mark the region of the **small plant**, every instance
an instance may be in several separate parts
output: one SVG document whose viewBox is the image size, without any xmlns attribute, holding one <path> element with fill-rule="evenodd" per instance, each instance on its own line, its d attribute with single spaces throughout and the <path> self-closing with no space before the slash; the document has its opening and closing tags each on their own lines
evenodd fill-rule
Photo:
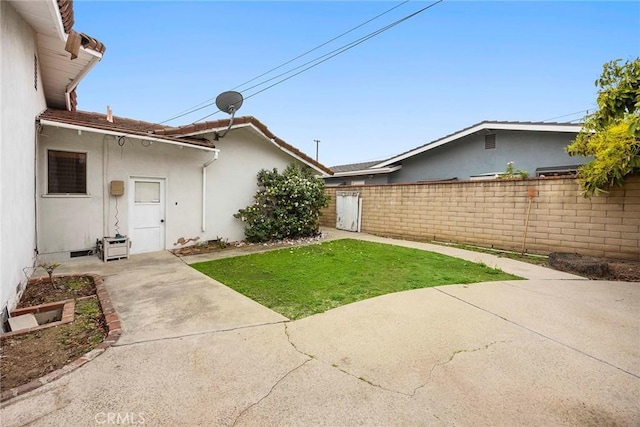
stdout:
<svg viewBox="0 0 640 427">
<path fill-rule="evenodd" d="M 50 282 L 54 288 L 58 288 L 57 287 L 53 278 L 53 276 L 54 270 L 60 266 L 60 264 L 56 263 L 42 263 L 38 265 L 38 266 L 44 269 L 47 273 L 49 277 Z"/>
<path fill-rule="evenodd" d="M 65 281 L 63 282 L 63 286 L 68 289 L 75 290 L 73 291 L 78 291 L 82 289 L 88 284 L 90 283 L 88 279 L 80 277 L 78 278 L 74 277 L 70 277 Z"/>
<path fill-rule="evenodd" d="M 219 249 L 224 249 L 228 247 L 229 246 L 229 242 L 228 239 L 224 239 L 218 236 L 216 236 L 216 239 L 212 241 L 216 246 Z"/>
<path fill-rule="evenodd" d="M 529 173 L 525 171 L 520 170 L 516 170 L 514 166 L 514 162 L 510 160 L 507 164 L 507 166 L 505 172 L 499 175 L 498 179 L 506 179 L 517 178 L 526 179 L 529 175 Z"/>
</svg>

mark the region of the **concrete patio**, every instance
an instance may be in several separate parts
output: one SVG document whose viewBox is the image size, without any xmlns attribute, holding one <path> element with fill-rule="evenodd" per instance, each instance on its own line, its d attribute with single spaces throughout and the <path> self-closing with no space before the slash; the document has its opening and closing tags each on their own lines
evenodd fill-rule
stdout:
<svg viewBox="0 0 640 427">
<path fill-rule="evenodd" d="M 640 424 L 640 289 L 639 283 L 595 281 L 491 255 L 444 247 L 327 230 L 330 238 L 350 237 L 433 250 L 494 266 L 530 280 L 445 286 L 384 295 L 293 322 L 190 268 L 186 263 L 205 258 L 201 256 L 180 259 L 167 252 L 133 256 L 127 260 L 106 263 L 93 259 L 63 265 L 56 273 L 90 272 L 102 275 L 123 325 L 123 335 L 115 345 L 93 361 L 54 382 L 4 403 L 0 411 L 3 426 L 108 425 L 108 419 L 131 425 L 614 425 Z"/>
</svg>

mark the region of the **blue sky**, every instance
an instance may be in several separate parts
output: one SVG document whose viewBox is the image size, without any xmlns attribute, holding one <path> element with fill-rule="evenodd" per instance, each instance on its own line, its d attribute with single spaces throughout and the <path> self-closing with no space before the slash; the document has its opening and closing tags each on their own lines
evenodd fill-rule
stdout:
<svg viewBox="0 0 640 427">
<path fill-rule="evenodd" d="M 314 139 L 320 139 L 320 161 L 329 166 L 346 163 L 384 159 L 484 120 L 538 121 L 577 112 L 557 121 L 577 119 L 595 106 L 596 90 L 594 83 L 606 61 L 619 58 L 626 60 L 640 56 L 640 2 L 464 1 L 446 0 L 427 11 L 294 78 L 246 100 L 238 114 L 255 116 L 277 135 L 312 156 L 316 155 Z M 105 112 L 109 104 L 116 115 L 153 122 L 161 122 L 251 79 L 401 3 L 380 1 L 282 1 L 231 2 L 209 1 L 129 1 L 125 2 L 75 1 L 75 29 L 99 39 L 108 47 L 103 59 L 81 83 L 78 90 L 79 110 Z M 279 73 L 328 52 L 429 5 L 427 1 L 410 1 L 362 28 L 285 67 Z M 166 124 L 186 125 L 216 111 L 215 105 Z M 227 116 L 222 112 L 207 118 L 213 121 Z"/>
</svg>

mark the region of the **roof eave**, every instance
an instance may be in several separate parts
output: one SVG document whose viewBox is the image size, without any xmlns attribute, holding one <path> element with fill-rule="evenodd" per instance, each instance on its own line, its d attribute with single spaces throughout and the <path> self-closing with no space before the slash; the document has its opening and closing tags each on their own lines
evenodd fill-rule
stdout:
<svg viewBox="0 0 640 427">
<path fill-rule="evenodd" d="M 166 137 L 162 137 L 135 132 L 130 132 L 104 129 L 96 127 L 89 126 L 42 118 L 38 119 L 38 120 L 41 125 L 68 129 L 74 130 L 91 132 L 119 137 L 124 137 L 150 141 L 163 143 L 185 147 L 198 149 L 211 152 L 219 152 L 219 149 L 196 144 L 176 138 Z"/>
<path fill-rule="evenodd" d="M 346 177 L 364 175 L 375 175 L 386 174 L 394 172 L 401 169 L 403 165 L 396 165 L 398 166 L 389 167 L 366 169 L 352 171 L 342 172 L 336 172 L 332 175 L 323 175 L 322 178 L 342 177 Z"/>
<path fill-rule="evenodd" d="M 541 123 L 515 123 L 493 122 L 484 121 L 468 128 L 422 146 L 395 157 L 391 158 L 371 167 L 376 168 L 385 167 L 422 153 L 438 147 L 453 141 L 483 130 L 502 130 L 525 131 L 550 132 L 559 132 L 578 133 L 582 127 L 581 125 L 554 124 L 552 123 L 547 124 Z"/>
</svg>

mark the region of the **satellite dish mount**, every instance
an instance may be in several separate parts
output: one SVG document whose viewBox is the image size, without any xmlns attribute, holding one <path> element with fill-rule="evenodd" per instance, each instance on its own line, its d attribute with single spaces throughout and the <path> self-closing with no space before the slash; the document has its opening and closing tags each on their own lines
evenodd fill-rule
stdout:
<svg viewBox="0 0 640 427">
<path fill-rule="evenodd" d="M 216 132 L 214 134 L 216 141 L 225 136 L 230 129 L 233 123 L 236 111 L 238 111 L 242 105 L 243 101 L 243 96 L 239 92 L 233 91 L 224 92 L 217 96 L 216 101 L 216 105 L 219 110 L 231 115 L 228 127 L 223 133 Z"/>
</svg>

